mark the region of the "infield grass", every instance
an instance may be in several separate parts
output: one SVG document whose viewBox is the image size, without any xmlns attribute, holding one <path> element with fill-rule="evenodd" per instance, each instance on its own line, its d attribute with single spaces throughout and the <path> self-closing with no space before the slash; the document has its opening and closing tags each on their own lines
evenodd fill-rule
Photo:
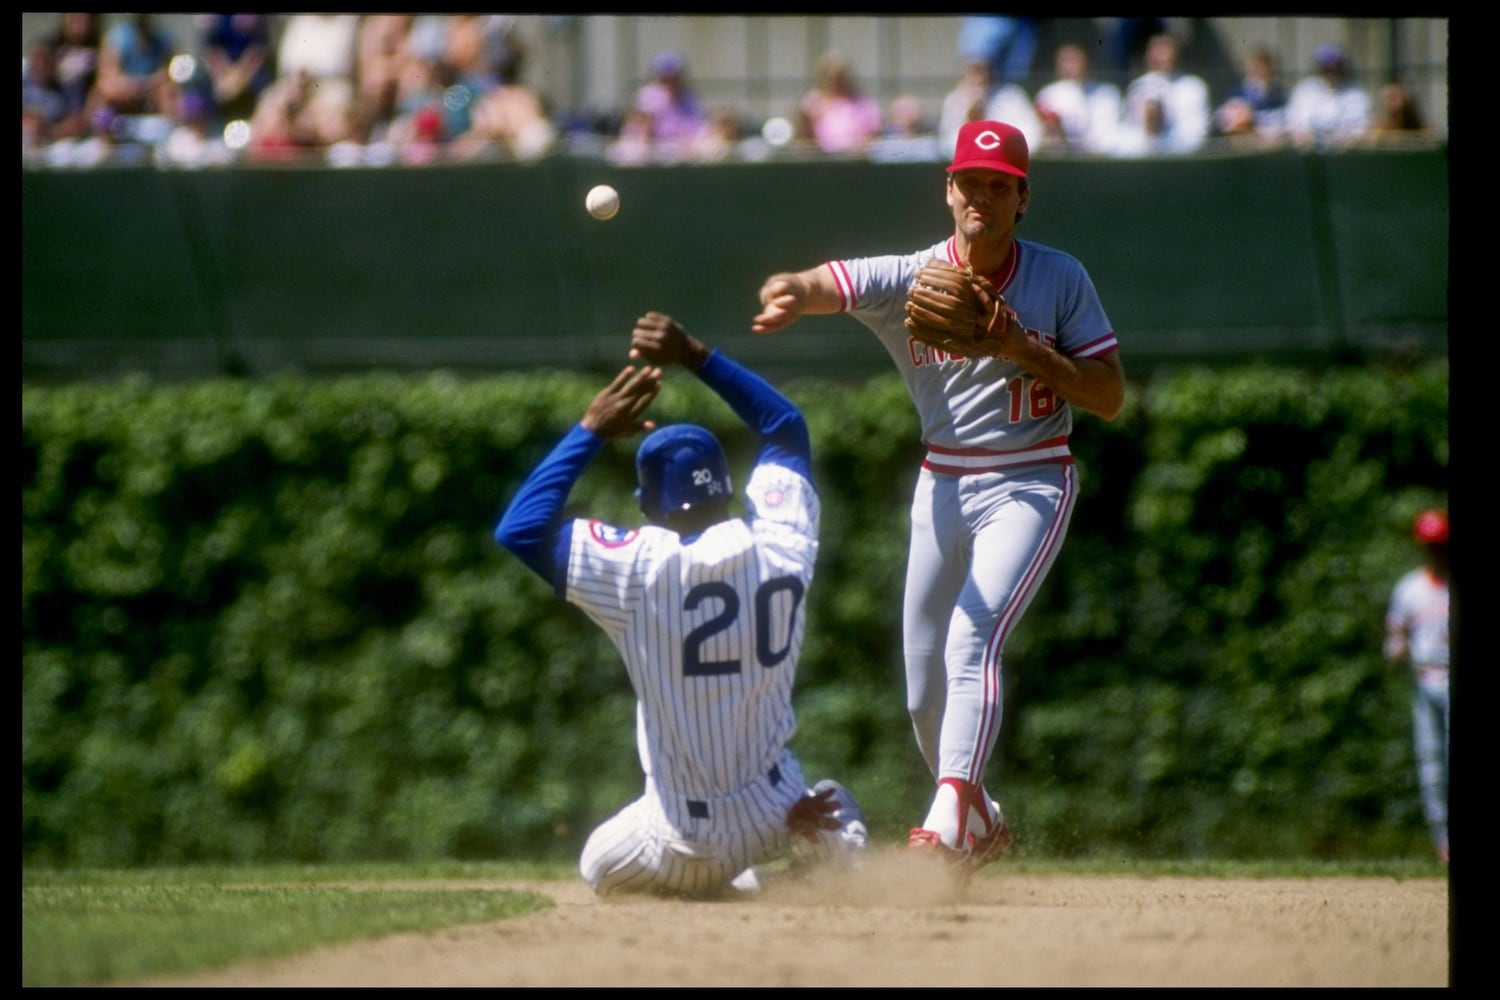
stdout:
<svg viewBox="0 0 1500 1000">
<path fill-rule="evenodd" d="M 488 865 L 481 867 L 454 864 L 437 866 L 285 867 L 120 871 L 22 872 L 22 986 L 80 986 L 117 984 L 291 954 L 322 945 L 401 932 L 415 932 L 508 918 L 552 905 L 544 895 L 503 889 L 452 885 L 451 880 L 498 880 L 575 877 L 571 866 Z"/>
<path fill-rule="evenodd" d="M 447 863 L 426 865 L 281 866 L 110 871 L 22 871 L 22 987 L 102 986 L 189 973 L 249 960 L 274 958 L 344 941 L 505 919 L 553 905 L 545 896 L 484 883 L 578 878 L 572 864 Z M 1112 860 L 1056 862 L 1016 858 L 986 870 L 980 877 L 1003 877 L 1004 872 L 1225 878 L 1442 877 L 1446 871 L 1434 862 L 1412 859 L 1339 863 L 1285 861 L 1265 862 L 1148 862 Z"/>
</svg>

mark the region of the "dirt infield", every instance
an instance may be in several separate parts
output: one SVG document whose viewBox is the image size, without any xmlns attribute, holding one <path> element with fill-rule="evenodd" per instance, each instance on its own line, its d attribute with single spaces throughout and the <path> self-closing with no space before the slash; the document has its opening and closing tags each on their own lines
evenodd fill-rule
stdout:
<svg viewBox="0 0 1500 1000">
<path fill-rule="evenodd" d="M 1446 986 L 1449 982 L 1449 887 L 1446 879 L 1208 879 L 1186 878 L 1009 874 L 999 865 L 977 877 L 959 897 L 946 896 L 891 854 L 840 880 L 782 882 L 755 895 L 711 904 L 644 899 L 599 901 L 578 881 L 461 883 L 538 891 L 554 899 L 555 907 L 522 918 L 315 950 L 296 957 L 142 985 L 199 986 L 1058 986 L 1388 986 Z"/>
</svg>

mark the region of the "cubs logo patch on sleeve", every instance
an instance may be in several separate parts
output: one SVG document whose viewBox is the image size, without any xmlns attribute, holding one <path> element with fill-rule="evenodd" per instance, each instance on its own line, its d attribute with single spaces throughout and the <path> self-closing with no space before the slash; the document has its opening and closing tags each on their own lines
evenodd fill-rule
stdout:
<svg viewBox="0 0 1500 1000">
<path fill-rule="evenodd" d="M 590 520 L 589 525 L 590 535 L 594 541 L 604 546 L 612 548 L 622 547 L 631 543 L 639 534 L 638 529 L 625 529 L 597 520 Z"/>
</svg>

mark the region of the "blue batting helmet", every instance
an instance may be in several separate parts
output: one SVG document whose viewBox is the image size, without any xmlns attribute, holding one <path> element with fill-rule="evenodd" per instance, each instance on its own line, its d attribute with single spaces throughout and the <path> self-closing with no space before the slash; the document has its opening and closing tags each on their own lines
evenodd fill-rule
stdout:
<svg viewBox="0 0 1500 1000">
<path fill-rule="evenodd" d="M 707 429 L 691 424 L 678 424 L 659 428 L 645 438 L 639 448 L 636 459 L 638 482 L 636 497 L 643 512 L 653 521 L 662 521 L 669 515 L 711 502 L 728 502 L 732 489 L 726 458 L 720 442 Z"/>
</svg>

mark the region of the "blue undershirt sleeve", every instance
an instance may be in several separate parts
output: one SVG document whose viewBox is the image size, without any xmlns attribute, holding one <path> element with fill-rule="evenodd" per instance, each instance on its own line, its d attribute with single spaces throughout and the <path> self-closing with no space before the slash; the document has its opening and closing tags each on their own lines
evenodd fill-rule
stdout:
<svg viewBox="0 0 1500 1000">
<path fill-rule="evenodd" d="M 565 591 L 567 563 L 571 540 L 572 522 L 562 516 L 563 507 L 572 488 L 593 459 L 604 448 L 605 440 L 579 424 L 574 426 L 522 483 L 494 530 L 494 539 L 550 584 L 560 597 Z"/>
<path fill-rule="evenodd" d="M 810 434 L 801 411 L 764 378 L 715 349 L 697 373 L 700 379 L 717 393 L 743 421 L 762 438 L 756 464 L 772 461 L 786 466 L 812 481 Z"/>
</svg>

